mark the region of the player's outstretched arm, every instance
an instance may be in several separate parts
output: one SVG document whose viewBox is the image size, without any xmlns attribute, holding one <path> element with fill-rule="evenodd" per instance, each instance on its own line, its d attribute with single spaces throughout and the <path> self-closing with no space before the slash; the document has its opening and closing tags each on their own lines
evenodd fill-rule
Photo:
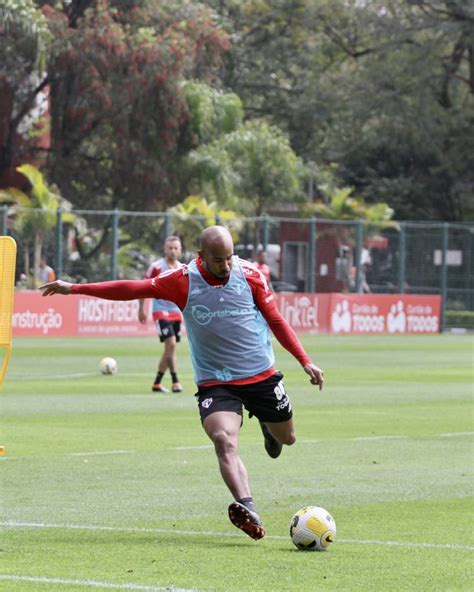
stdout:
<svg viewBox="0 0 474 592">
<path fill-rule="evenodd" d="M 309 363 L 303 366 L 304 371 L 310 376 L 310 380 L 311 384 L 319 386 L 319 390 L 323 389 L 324 377 L 324 373 L 322 369 L 312 363 Z"/>
<path fill-rule="evenodd" d="M 68 295 L 72 293 L 72 284 L 61 280 L 57 280 L 52 282 L 44 284 L 38 288 L 43 291 L 42 296 L 48 296 L 56 294 Z"/>
<path fill-rule="evenodd" d="M 173 301 L 173 295 L 164 294 L 159 286 L 154 286 L 150 280 L 117 280 L 94 283 L 78 284 L 73 284 L 60 280 L 42 285 L 39 290 L 43 290 L 43 296 L 48 296 L 56 294 L 69 295 L 86 295 L 108 300 L 123 301 L 156 297 L 160 298 L 164 296 L 168 299 Z"/>
</svg>

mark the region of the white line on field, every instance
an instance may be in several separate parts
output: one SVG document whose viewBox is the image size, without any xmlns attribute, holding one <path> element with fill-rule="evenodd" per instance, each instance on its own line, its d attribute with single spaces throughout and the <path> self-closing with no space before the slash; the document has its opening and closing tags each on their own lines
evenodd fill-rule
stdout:
<svg viewBox="0 0 474 592">
<path fill-rule="evenodd" d="M 67 373 L 68 374 L 54 375 L 47 374 L 37 375 L 20 375 L 22 376 L 9 375 L 9 380 L 14 381 L 19 381 L 44 380 L 48 380 L 70 378 L 74 378 L 92 376 L 98 376 L 100 375 L 97 371 L 95 372 Z"/>
<path fill-rule="evenodd" d="M 468 435 L 473 435 L 474 433 L 474 432 L 470 431 L 465 431 L 467 432 L 454 432 L 444 433 L 440 434 L 440 437 L 454 437 Z"/>
<path fill-rule="evenodd" d="M 470 551 L 474 551 L 474 546 L 466 546 L 454 544 L 443 544 L 421 543 L 404 542 L 390 541 L 368 541 L 353 539 L 343 539 L 342 542 L 354 544 L 369 545 L 378 545 L 391 546 L 404 547 L 427 548 L 436 548 L 449 549 Z"/>
<path fill-rule="evenodd" d="M 364 436 L 348 438 L 339 438 L 329 441 L 344 441 L 365 442 L 385 440 L 413 440 L 413 437 L 405 435 L 378 435 L 376 436 Z M 474 432 L 455 432 L 451 433 L 444 433 L 425 438 L 428 439 L 461 436 L 474 434 Z M 214 447 L 211 445 L 201 445 L 199 446 L 176 447 L 171 450 L 195 450 L 208 449 Z M 304 439 L 297 442 L 300 444 L 312 444 L 326 442 L 329 440 L 313 439 Z"/>
<path fill-rule="evenodd" d="M 391 439 L 389 440 L 398 439 L 409 439 L 409 437 L 402 435 L 382 435 L 378 436 L 356 437 L 354 437 L 349 440 L 354 441 L 363 441 L 382 440 L 386 440 Z"/>
<path fill-rule="evenodd" d="M 321 443 L 346 441 L 363 442 L 367 442 L 385 440 L 413 440 L 413 437 L 402 435 L 379 435 L 377 436 L 364 436 L 348 438 L 341 438 L 332 440 L 310 439 L 298 440 L 299 444 L 314 444 Z M 112 451 L 97 451 L 83 452 L 65 453 L 64 456 L 79 456 L 77 457 L 88 456 L 110 455 L 119 454 L 135 454 L 137 451 L 129 450 L 114 450 Z M 199 445 L 197 446 L 183 446 L 171 448 L 167 450 L 186 451 L 212 449 L 213 445 Z M 473 435 L 474 432 L 454 432 L 450 433 L 444 433 L 425 438 L 428 439 L 453 437 L 460 436 Z M 1 457 L 0 460 L 15 460 L 20 457 Z"/>
<path fill-rule="evenodd" d="M 378 435 L 374 436 L 363 436 L 348 438 L 337 438 L 333 440 L 310 439 L 298 440 L 300 444 L 326 443 L 334 441 L 347 441 L 366 442 L 384 440 L 414 440 L 415 436 L 399 435 Z M 419 438 L 425 440 L 426 440 L 450 437 L 472 435 L 474 432 L 454 432 L 450 433 L 434 434 L 433 435 Z"/>
<path fill-rule="evenodd" d="M 52 374 L 16 375 L 13 373 L 8 375 L 9 381 L 29 381 L 38 379 L 43 380 L 64 379 L 68 378 L 85 377 L 92 376 L 101 377 L 108 380 L 111 375 L 106 375 L 102 376 L 99 371 L 92 372 L 80 372 L 50 375 Z M 134 377 L 143 377 L 144 373 L 121 372 L 120 375 L 127 378 Z"/>
<path fill-rule="evenodd" d="M 211 445 L 201 445 L 199 446 L 194 446 L 180 447 L 176 447 L 172 449 L 174 450 L 194 450 L 209 449 L 214 447 Z"/>
<path fill-rule="evenodd" d="M 382 435 L 380 436 L 357 437 L 349 438 L 342 438 L 331 440 L 329 441 L 366 441 L 388 439 L 411 439 L 410 437 L 402 435 Z M 213 445 L 201 445 L 199 446 L 177 447 L 171 449 L 174 450 L 197 450 L 213 448 Z M 326 442 L 329 440 L 314 439 L 306 439 L 302 440 L 298 440 L 298 444 L 312 444 Z"/>
<path fill-rule="evenodd" d="M 298 444 L 311 444 L 335 442 L 345 442 L 352 441 L 357 442 L 364 441 L 368 442 L 372 441 L 376 441 L 384 439 L 410 439 L 410 437 L 401 435 L 402 436 L 393 436 L 385 435 L 387 436 L 380 435 L 382 436 L 355 437 L 351 438 L 338 438 L 329 440 L 315 439 L 310 439 L 298 440 Z"/>
<path fill-rule="evenodd" d="M 231 538 L 243 536 L 237 532 L 196 531 L 194 530 L 179 530 L 160 528 L 113 527 L 109 526 L 62 524 L 36 523 L 10 521 L 0 522 L 0 525 L 8 528 L 43 529 L 60 529 L 83 530 L 113 532 L 144 533 L 183 535 L 210 536 Z M 474 551 L 474 546 L 451 544 L 442 544 L 388 541 L 347 539 L 338 539 L 338 542 L 344 543 L 368 545 L 410 547 L 423 548 L 448 549 L 466 551 Z M 289 536 L 277 535 L 267 535 L 266 539 L 287 540 Z"/>
<path fill-rule="evenodd" d="M 0 574 L 0 580 L 15 581 L 19 581 L 54 584 L 80 586 L 87 586 L 97 588 L 108 588 L 116 590 L 129 590 L 138 591 L 159 592 L 163 591 L 176 592 L 198 592 L 194 589 L 189 589 L 177 588 L 173 586 L 152 586 L 129 583 L 123 584 L 108 582 L 103 582 L 91 580 L 67 579 L 15 575 L 11 574 Z"/>
<path fill-rule="evenodd" d="M 102 451 L 82 452 L 70 453 L 66 453 L 65 456 L 88 456 L 103 455 L 126 454 L 131 454 L 135 453 L 135 451 L 129 450 L 113 450 L 111 451 Z"/>
</svg>

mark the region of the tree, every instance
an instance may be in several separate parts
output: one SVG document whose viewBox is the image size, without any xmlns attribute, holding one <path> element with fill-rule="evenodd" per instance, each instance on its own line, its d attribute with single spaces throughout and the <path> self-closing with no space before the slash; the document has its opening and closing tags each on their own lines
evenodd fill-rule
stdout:
<svg viewBox="0 0 474 592">
<path fill-rule="evenodd" d="M 167 204 L 175 203 L 181 197 L 180 157 L 192 147 L 188 113 L 182 90 L 186 78 L 212 78 L 228 43 L 226 34 L 214 26 L 209 11 L 200 6 L 159 2 L 125 11 L 113 10 L 106 0 L 100 0 L 72 24 L 63 12 L 48 8 L 48 19 L 55 38 L 54 49 L 48 72 L 51 88 L 52 146 L 49 163 L 52 177 L 74 203 L 89 207 L 119 207 L 129 209 L 163 208 Z"/>
<path fill-rule="evenodd" d="M 352 186 L 370 202 L 387 201 L 396 211 L 397 217 L 418 218 L 466 219 L 472 215 L 472 195 L 474 191 L 473 135 L 474 111 L 474 11 L 471 3 L 461 0 L 405 0 L 360 2 L 355 0 L 321 0 L 316 3 L 309 0 L 280 0 L 270 3 L 252 0 L 219 2 L 210 0 L 209 4 L 220 11 L 222 22 L 234 31 L 235 43 L 228 57 L 224 80 L 242 99 L 250 116 L 265 117 L 288 132 L 291 144 L 299 155 L 320 165 L 338 162 L 345 184 Z"/>
<path fill-rule="evenodd" d="M 214 24 L 211 12 L 201 5 L 190 2 L 158 2 L 115 0 L 75 0 L 65 3 L 39 0 L 43 14 L 35 7 L 33 0 L 0 0 L 0 10 L 5 22 L 0 39 L 0 84 L 2 92 L 0 103 L 0 175 L 16 162 L 26 160 L 24 148 L 29 157 L 34 146 L 30 139 L 23 146 L 16 140 L 19 127 L 35 106 L 35 102 L 42 92 L 50 90 L 46 113 L 50 116 L 51 144 L 40 148 L 48 153 L 47 169 L 50 177 L 75 204 L 87 207 L 162 208 L 166 202 L 176 201 L 182 193 L 180 164 L 182 155 L 192 147 L 192 137 L 182 86 L 185 79 L 212 80 L 218 71 L 222 55 L 229 46 L 227 35 Z M 46 69 L 45 56 L 50 53 Z"/>
<path fill-rule="evenodd" d="M 194 137 L 195 146 L 207 143 L 218 138 L 222 135 L 235 131 L 243 122 L 244 113 L 241 99 L 234 93 L 226 93 L 207 84 L 192 81 L 184 84 L 183 91 L 190 117 L 190 124 Z"/>
<path fill-rule="evenodd" d="M 33 0 L 0 0 L 0 20 L 2 24 L 0 40 L 0 71 L 2 80 L 14 84 L 20 82 L 23 77 L 34 71 L 40 71 L 44 69 L 49 44 L 51 37 L 45 18 L 37 8 Z"/>
<path fill-rule="evenodd" d="M 343 90 L 334 95 L 334 104 L 337 111 L 336 124 L 326 136 L 327 145 L 331 147 L 331 157 L 340 163 L 343 179 L 370 201 L 385 200 L 395 209 L 398 218 L 440 218 L 446 220 L 464 220 L 473 215 L 473 208 L 469 206 L 474 188 L 474 141 L 470 130 L 474 122 L 474 69 L 468 40 L 474 30 L 474 13 L 462 2 L 413 2 L 411 6 L 404 3 L 371 4 L 371 10 L 354 12 L 358 43 L 349 44 L 349 30 L 339 31 L 338 44 L 352 57 L 352 66 L 337 78 L 338 87 Z"/>
<path fill-rule="evenodd" d="M 218 203 L 233 203 L 241 213 L 259 216 L 265 214 L 278 203 L 294 203 L 304 199 L 302 188 L 302 181 L 305 171 L 303 163 L 292 150 L 287 139 L 279 129 L 262 121 L 247 121 L 243 126 L 192 152 L 190 158 L 202 191 L 217 196 Z"/>
<path fill-rule="evenodd" d="M 57 218 L 58 207 L 64 208 L 63 221 L 70 223 L 75 222 L 75 217 L 70 211 L 70 203 L 65 200 L 52 188 L 45 182 L 43 175 L 34 165 L 24 164 L 16 169 L 28 180 L 30 188 L 27 192 L 16 188 L 10 188 L 6 190 L 0 190 L 0 203 L 15 204 L 15 229 L 21 237 L 21 242 L 24 247 L 25 273 L 29 277 L 30 269 L 29 260 L 30 262 L 29 251 L 33 242 L 33 286 L 37 287 L 40 260 L 42 253 L 42 247 L 45 236 L 54 228 Z"/>
<path fill-rule="evenodd" d="M 37 99 L 46 86 L 44 74 L 51 39 L 51 35 L 46 20 L 35 4 L 34 0 L 0 0 L 0 183 L 9 181 L 7 174 L 11 172 L 15 164 L 22 161 L 25 155 L 32 152 L 31 145 L 28 141 L 29 135 L 38 119 L 27 120 L 28 115 L 34 110 Z"/>
</svg>

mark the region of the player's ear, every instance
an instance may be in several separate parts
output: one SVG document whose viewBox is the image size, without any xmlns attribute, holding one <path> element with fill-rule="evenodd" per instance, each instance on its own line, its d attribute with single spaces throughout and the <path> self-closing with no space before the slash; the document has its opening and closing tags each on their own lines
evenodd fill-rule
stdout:
<svg viewBox="0 0 474 592">
<path fill-rule="evenodd" d="M 204 254 L 204 251 L 202 249 L 198 249 L 197 251 L 197 255 L 202 259 Z"/>
</svg>

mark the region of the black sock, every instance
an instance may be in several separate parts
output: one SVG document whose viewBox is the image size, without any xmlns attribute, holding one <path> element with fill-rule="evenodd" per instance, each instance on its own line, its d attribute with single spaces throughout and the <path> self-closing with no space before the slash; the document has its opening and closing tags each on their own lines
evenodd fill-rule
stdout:
<svg viewBox="0 0 474 592">
<path fill-rule="evenodd" d="M 158 372 L 156 376 L 155 383 L 156 384 L 160 384 L 164 375 L 164 373 L 162 372 Z"/>
<path fill-rule="evenodd" d="M 171 372 L 171 376 L 173 384 L 174 383 L 179 382 L 178 380 L 177 373 L 175 372 Z"/>
<path fill-rule="evenodd" d="M 257 513 L 257 511 L 252 497 L 247 497 L 236 500 L 243 505 L 249 510 L 253 512 Z"/>
</svg>

